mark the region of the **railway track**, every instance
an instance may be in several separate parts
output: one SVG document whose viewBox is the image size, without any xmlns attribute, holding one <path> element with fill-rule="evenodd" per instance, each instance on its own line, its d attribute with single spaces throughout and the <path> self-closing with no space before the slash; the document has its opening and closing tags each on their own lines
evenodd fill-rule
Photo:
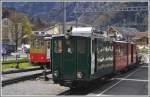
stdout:
<svg viewBox="0 0 150 97">
<path fill-rule="evenodd" d="M 86 95 L 91 91 L 86 90 L 88 89 L 83 89 L 81 88 L 79 89 L 70 89 L 59 94 L 57 95 Z"/>
<path fill-rule="evenodd" d="M 34 67 L 36 68 L 30 68 L 24 69 L 12 70 L 6 71 L 2 71 L 2 74 L 8 74 L 17 73 L 26 72 L 38 70 L 43 70 L 39 67 Z"/>
<path fill-rule="evenodd" d="M 92 86 L 89 84 L 87 88 L 80 88 L 70 89 L 59 94 L 57 95 L 87 95 L 93 91 L 97 90 L 98 88 L 102 87 L 108 83 L 108 81 L 106 81 L 106 82 L 102 84 L 103 83 L 97 83 Z"/>
<path fill-rule="evenodd" d="M 1 78 L 5 80 L 2 80 L 2 87 L 6 86 L 7 85 L 13 84 L 21 81 L 24 81 L 37 78 L 38 77 L 43 76 L 43 71 L 41 70 L 36 73 L 26 74 L 27 75 L 24 74 L 23 76 L 19 76 L 7 78 L 8 77 L 5 78 L 3 77 Z M 47 70 L 46 75 L 50 74 L 51 72 L 51 70 Z M 8 75 L 10 75 L 9 73 Z M 31 71 L 30 70 L 30 72 L 31 72 Z M 14 74 L 14 73 L 13 72 L 13 74 Z M 5 75 L 6 75 L 6 74 L 5 73 Z M 12 75 L 12 74 L 11 73 L 11 75 Z M 20 75 L 21 75 L 21 74 L 20 73 Z M 2 74 L 2 76 L 3 76 L 3 75 Z"/>
<path fill-rule="evenodd" d="M 87 88 L 80 88 L 70 89 L 66 91 L 64 91 L 61 93 L 57 95 L 87 95 L 92 92 L 101 91 L 105 90 L 105 89 L 114 84 L 118 82 L 120 80 L 118 79 L 114 79 L 118 77 L 123 77 L 129 75 L 130 74 L 139 68 L 140 67 L 134 67 L 136 68 L 129 69 L 129 70 L 125 72 L 120 74 L 121 75 L 115 75 L 111 77 L 113 78 L 107 79 L 98 79 L 93 82 L 89 83 L 86 87 Z"/>
<path fill-rule="evenodd" d="M 86 95 L 93 91 L 97 90 L 99 87 L 102 87 L 106 84 L 110 82 L 109 80 L 101 80 L 99 79 L 95 81 L 90 83 L 85 87 L 81 87 L 70 89 L 66 91 L 61 92 L 63 93 L 57 94 L 60 95 Z"/>
</svg>

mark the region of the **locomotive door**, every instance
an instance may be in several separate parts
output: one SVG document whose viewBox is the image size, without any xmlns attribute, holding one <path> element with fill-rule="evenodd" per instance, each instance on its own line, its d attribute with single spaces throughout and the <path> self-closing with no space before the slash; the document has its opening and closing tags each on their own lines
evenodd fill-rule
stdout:
<svg viewBox="0 0 150 97">
<path fill-rule="evenodd" d="M 54 39 L 53 39 L 51 43 L 52 50 L 51 48 L 52 52 L 51 54 L 52 58 L 51 56 L 52 71 L 57 73 L 58 75 L 56 77 L 60 76 L 61 72 L 62 71 L 58 71 L 62 69 L 59 68 L 61 68 L 62 62 L 62 55 L 63 51 L 62 46 L 62 39 L 56 39 L 58 38 Z"/>
<path fill-rule="evenodd" d="M 66 39 L 68 40 L 64 40 L 63 48 L 64 50 L 63 57 L 62 70 L 62 74 L 63 72 L 62 77 L 65 79 L 74 79 L 76 74 L 76 57 L 75 56 L 76 52 L 75 49 L 76 51 L 75 46 L 75 40 L 71 39 Z"/>
<path fill-rule="evenodd" d="M 85 78 L 89 77 L 87 76 L 89 72 L 88 69 L 89 59 L 88 59 L 90 55 L 90 39 L 83 38 L 79 38 L 78 40 L 77 38 L 77 73 L 80 72 L 82 72 L 83 73 Z"/>
</svg>

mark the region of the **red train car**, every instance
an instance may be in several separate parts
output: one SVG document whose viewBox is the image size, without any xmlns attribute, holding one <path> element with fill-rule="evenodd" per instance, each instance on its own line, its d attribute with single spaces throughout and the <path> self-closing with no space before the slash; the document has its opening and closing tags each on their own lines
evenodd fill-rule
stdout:
<svg viewBox="0 0 150 97">
<path fill-rule="evenodd" d="M 31 48 L 30 53 L 30 60 L 33 64 L 35 62 L 46 63 L 51 61 L 49 60 L 51 59 L 47 58 L 47 56 L 46 52 L 47 48 Z"/>
<path fill-rule="evenodd" d="M 126 68 L 126 67 L 133 66 L 133 64 L 135 64 L 137 62 L 136 57 L 137 56 L 136 51 L 136 44 L 129 42 L 120 41 L 116 41 L 113 43 L 114 51 L 114 66 L 115 70 L 120 71 Z"/>
<path fill-rule="evenodd" d="M 114 49 L 114 66 L 115 70 L 120 71 L 126 67 L 127 67 L 128 61 L 127 62 L 128 58 L 127 60 L 128 56 L 127 58 L 128 54 L 127 50 L 128 52 L 127 47 L 128 43 L 126 42 L 120 41 L 116 41 L 113 43 Z"/>
<path fill-rule="evenodd" d="M 30 49 L 30 62 L 33 64 L 38 64 L 43 68 L 44 65 L 46 65 L 49 69 L 50 65 L 50 41 L 48 41 L 44 40 L 44 37 L 42 36 L 35 36 L 32 41 Z"/>
</svg>

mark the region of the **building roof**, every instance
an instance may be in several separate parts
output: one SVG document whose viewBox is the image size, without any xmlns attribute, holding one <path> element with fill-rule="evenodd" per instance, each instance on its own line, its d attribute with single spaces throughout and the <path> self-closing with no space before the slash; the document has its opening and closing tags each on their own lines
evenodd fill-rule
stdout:
<svg viewBox="0 0 150 97">
<path fill-rule="evenodd" d="M 135 38 L 138 39 L 145 37 L 149 38 L 148 37 L 148 32 L 138 32 L 135 34 Z"/>
<path fill-rule="evenodd" d="M 138 32 L 139 32 L 136 28 L 132 28 L 124 27 L 118 27 L 113 26 L 109 27 L 112 28 L 120 33 L 124 34 L 125 35 L 133 35 Z"/>
<path fill-rule="evenodd" d="M 133 38 L 134 36 L 135 38 L 136 33 L 139 32 L 136 28 L 120 27 L 112 26 L 108 28 L 107 31 L 110 32 L 116 32 L 120 33 L 123 37 L 123 39 L 128 40 L 132 40 Z"/>
<path fill-rule="evenodd" d="M 52 29 L 58 26 L 62 26 L 61 25 L 59 22 L 58 24 L 56 24 L 47 28 L 43 29 L 43 31 L 47 31 Z"/>
</svg>

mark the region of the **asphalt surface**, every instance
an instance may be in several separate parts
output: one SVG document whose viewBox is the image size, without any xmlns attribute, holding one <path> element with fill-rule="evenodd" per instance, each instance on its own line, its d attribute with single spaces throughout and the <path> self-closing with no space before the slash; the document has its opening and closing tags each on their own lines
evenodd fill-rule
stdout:
<svg viewBox="0 0 150 97">
<path fill-rule="evenodd" d="M 102 86 L 101 86 L 94 91 L 88 94 L 90 96 L 94 96 L 111 95 L 148 95 L 148 65 L 146 64 L 144 65 L 143 65 L 137 68 L 136 69 L 122 75 L 117 76 L 111 79 L 113 81 L 111 81 L 106 84 Z"/>
<path fill-rule="evenodd" d="M 49 81 L 44 81 L 44 79 L 43 78 L 39 78 L 32 80 L 30 80 L 26 81 L 13 84 L 3 87 L 2 88 L 2 94 L 3 96 L 12 95 L 10 96 L 15 95 L 20 95 L 31 96 L 29 95 L 33 96 L 32 95 L 36 96 L 40 95 L 44 96 L 42 95 L 56 95 L 62 92 L 63 91 L 65 91 L 69 89 L 68 87 L 61 86 L 58 84 L 54 84 L 54 82 L 52 80 L 52 75 L 50 74 L 47 76 L 49 77 Z"/>
<path fill-rule="evenodd" d="M 84 91 L 84 93 L 82 89 L 79 89 L 76 93 L 70 94 L 73 95 L 79 95 L 96 96 L 100 96 L 119 95 L 148 95 L 148 65 L 144 64 L 146 65 L 142 65 L 139 67 L 122 74 L 115 76 L 109 80 L 104 82 L 101 82 L 94 84 L 91 85 L 95 87 L 93 88 L 91 88 L 90 91 Z M 54 84 L 52 80 L 52 76 L 51 73 L 48 77 L 50 78 L 49 81 L 44 81 L 39 79 L 26 81 L 17 83 L 10 85 L 2 87 L 2 94 L 5 95 L 57 95 L 61 93 L 70 90 L 68 89 L 70 88 L 61 86 L 58 84 Z"/>
</svg>

